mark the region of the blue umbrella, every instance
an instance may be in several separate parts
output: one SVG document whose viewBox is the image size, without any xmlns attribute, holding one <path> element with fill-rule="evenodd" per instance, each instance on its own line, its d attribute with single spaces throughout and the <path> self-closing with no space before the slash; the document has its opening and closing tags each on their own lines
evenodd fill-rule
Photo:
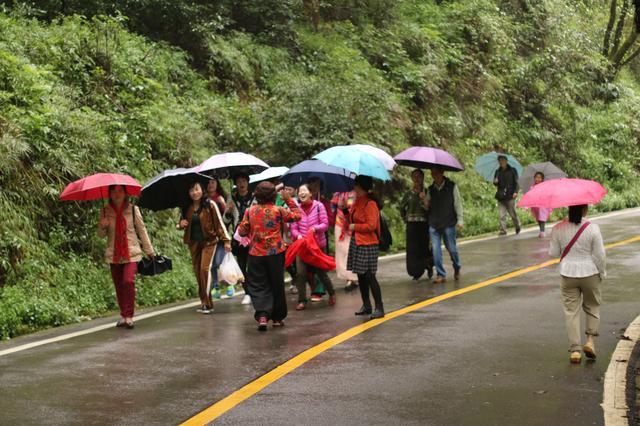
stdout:
<svg viewBox="0 0 640 426">
<path fill-rule="evenodd" d="M 487 182 L 493 182 L 496 170 L 499 168 L 498 157 L 504 155 L 507 159 L 508 163 L 511 167 L 515 168 L 519 176 L 521 176 L 523 172 L 523 167 L 516 158 L 508 154 L 502 153 L 497 153 L 496 151 L 483 155 L 476 160 L 475 168 L 483 177 Z"/>
<path fill-rule="evenodd" d="M 312 178 L 318 178 L 322 180 L 323 184 L 323 192 L 346 192 L 353 189 L 355 175 L 344 169 L 330 166 L 318 160 L 306 160 L 290 168 L 289 171 L 282 176 L 281 181 L 287 186 L 296 188 L 305 183 Z"/>
<path fill-rule="evenodd" d="M 363 175 L 387 181 L 391 178 L 383 162 L 371 154 L 352 146 L 336 146 L 325 150 L 313 157 L 329 165 L 346 169 L 358 175 Z"/>
</svg>

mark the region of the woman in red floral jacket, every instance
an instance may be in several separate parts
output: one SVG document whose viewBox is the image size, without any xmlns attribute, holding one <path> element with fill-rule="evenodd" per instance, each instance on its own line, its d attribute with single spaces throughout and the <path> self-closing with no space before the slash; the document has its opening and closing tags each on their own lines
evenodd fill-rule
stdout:
<svg viewBox="0 0 640 426">
<path fill-rule="evenodd" d="M 301 216 L 298 206 L 292 199 L 289 193 L 285 191 L 281 191 L 281 198 L 289 208 L 275 206 L 276 194 L 275 186 L 269 182 L 262 182 L 257 187 L 254 194 L 257 202 L 246 211 L 243 219 L 238 228 L 238 233 L 242 236 L 249 236 L 251 241 L 247 268 L 249 289 L 259 331 L 266 331 L 269 318 L 273 321 L 273 327 L 284 326 L 283 320 L 287 315 L 287 309 L 284 285 L 285 244 L 282 237 L 285 223 L 299 221 Z"/>
</svg>

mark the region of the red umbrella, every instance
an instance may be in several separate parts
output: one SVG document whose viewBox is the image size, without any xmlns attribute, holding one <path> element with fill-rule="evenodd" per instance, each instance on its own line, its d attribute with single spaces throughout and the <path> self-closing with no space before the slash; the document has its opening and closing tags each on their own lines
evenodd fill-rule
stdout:
<svg viewBox="0 0 640 426">
<path fill-rule="evenodd" d="M 586 205 L 599 203 L 608 191 L 599 183 L 591 180 L 575 179 L 569 179 L 565 178 L 546 181 L 536 185 L 524 195 L 518 204 L 518 207 L 525 207 L 556 208 L 567 207 L 577 205 Z"/>
<path fill-rule="evenodd" d="M 64 201 L 81 201 L 109 198 L 108 190 L 110 185 L 124 185 L 127 195 L 134 196 L 140 196 L 141 186 L 134 178 L 127 175 L 108 173 L 98 173 L 78 180 L 71 183 L 65 188 L 59 198 Z"/>
</svg>

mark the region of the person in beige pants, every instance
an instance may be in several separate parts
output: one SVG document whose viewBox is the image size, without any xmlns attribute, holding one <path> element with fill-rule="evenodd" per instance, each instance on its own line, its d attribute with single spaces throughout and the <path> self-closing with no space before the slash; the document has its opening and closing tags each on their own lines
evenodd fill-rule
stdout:
<svg viewBox="0 0 640 426">
<path fill-rule="evenodd" d="M 570 362 L 579 363 L 582 357 L 581 349 L 589 359 L 596 359 L 594 337 L 598 336 L 599 331 L 601 296 L 600 284 L 606 275 L 606 255 L 602 237 L 599 227 L 595 224 L 589 223 L 572 246 L 560 263 L 559 269 L 562 277 L 561 290 L 563 301 L 566 326 L 570 345 Z M 553 229 L 549 252 L 551 256 L 558 257 L 563 254 L 570 242 L 585 223 L 583 219 L 588 211 L 588 206 L 570 206 L 569 213 L 569 218 L 558 224 Z M 582 347 L 580 333 L 581 328 L 580 319 L 580 307 L 586 313 L 586 329 L 587 341 Z"/>
</svg>

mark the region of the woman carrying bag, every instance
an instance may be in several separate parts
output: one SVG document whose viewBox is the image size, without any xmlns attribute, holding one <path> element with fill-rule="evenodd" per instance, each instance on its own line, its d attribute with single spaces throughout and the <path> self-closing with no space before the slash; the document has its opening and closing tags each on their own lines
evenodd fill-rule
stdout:
<svg viewBox="0 0 640 426">
<path fill-rule="evenodd" d="M 589 210 L 587 204 L 569 207 L 569 218 L 558 224 L 553 229 L 549 252 L 552 257 L 561 257 L 559 269 L 562 279 L 561 287 L 567 331 L 570 343 L 570 363 L 581 363 L 581 349 L 589 359 L 596 359 L 594 339 L 598 334 L 599 329 L 601 296 L 600 288 L 601 282 L 606 276 L 606 256 L 602 236 L 598 225 L 583 220 Z M 580 307 L 586 313 L 586 330 L 587 340 L 584 346 L 581 345 L 580 330 Z"/>
<path fill-rule="evenodd" d="M 121 185 L 111 185 L 109 189 L 109 204 L 103 208 L 98 228 L 98 235 L 102 238 L 107 237 L 107 244 L 104 257 L 106 262 L 110 265 L 112 279 L 114 284 L 121 317 L 115 326 L 130 329 L 134 328 L 133 320 L 135 305 L 135 277 L 137 270 L 137 264 L 142 258 L 143 251 L 149 257 L 155 257 L 154 250 L 150 242 L 139 208 L 128 202 L 126 188 Z"/>
<path fill-rule="evenodd" d="M 201 306 L 196 311 L 205 314 L 210 314 L 214 308 L 210 293 L 211 279 L 210 270 L 218 241 L 224 241 L 224 251 L 231 252 L 230 238 L 226 232 L 217 205 L 204 195 L 202 186 L 199 182 L 195 182 L 190 185 L 188 190 L 191 203 L 183 209 L 183 219 L 177 224 L 177 229 L 184 230 L 183 242 L 189 246 L 194 273 L 198 284 Z"/>
</svg>

